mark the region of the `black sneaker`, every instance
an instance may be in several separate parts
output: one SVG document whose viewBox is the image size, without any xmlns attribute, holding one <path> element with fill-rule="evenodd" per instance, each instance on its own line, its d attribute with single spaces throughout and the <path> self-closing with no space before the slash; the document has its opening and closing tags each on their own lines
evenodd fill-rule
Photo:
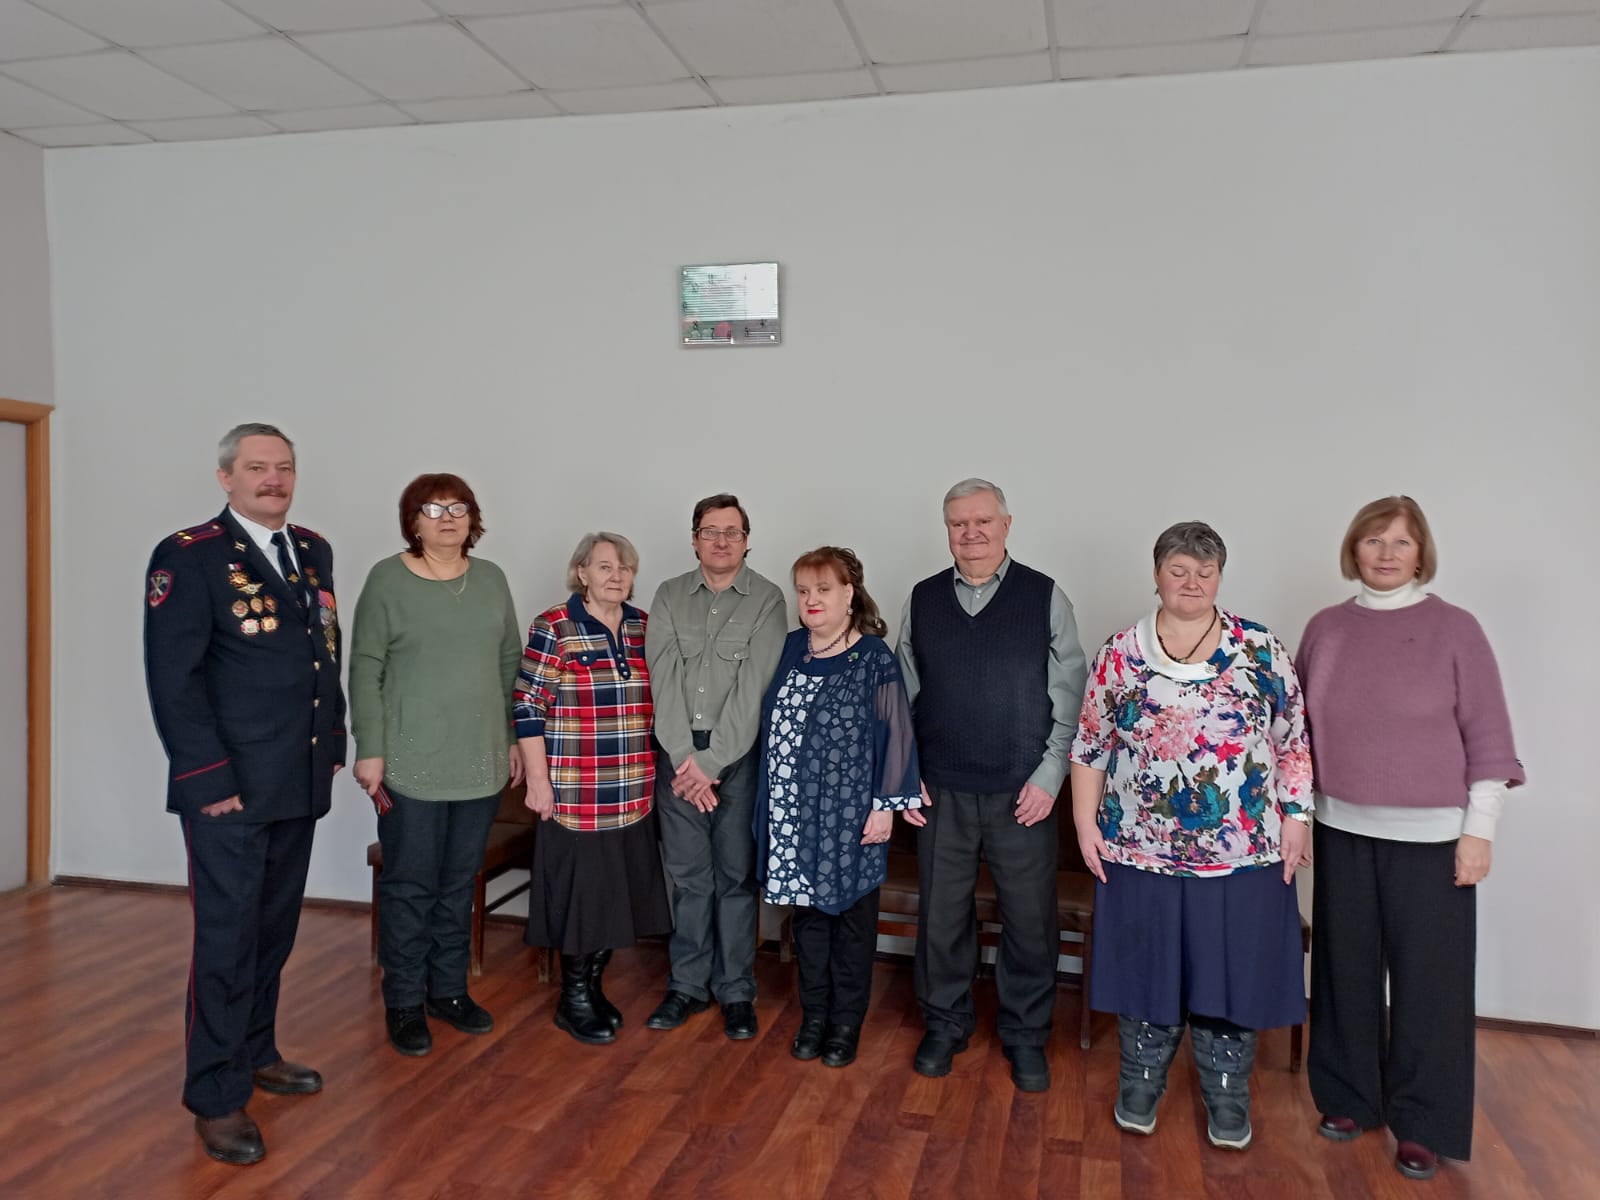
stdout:
<svg viewBox="0 0 1600 1200">
<path fill-rule="evenodd" d="M 408 1007 L 386 1009 L 386 1022 L 389 1038 L 395 1049 L 402 1054 L 415 1057 L 427 1055 L 433 1046 L 423 1006 Z"/>
<path fill-rule="evenodd" d="M 442 1000 L 429 997 L 426 1004 L 427 1015 L 443 1020 L 459 1031 L 470 1034 L 485 1034 L 493 1030 L 494 1024 L 492 1016 L 467 994 Z"/>
</svg>

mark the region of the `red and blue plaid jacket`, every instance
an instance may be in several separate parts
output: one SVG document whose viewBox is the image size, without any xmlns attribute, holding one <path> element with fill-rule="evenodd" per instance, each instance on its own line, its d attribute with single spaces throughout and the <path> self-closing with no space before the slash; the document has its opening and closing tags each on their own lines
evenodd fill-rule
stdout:
<svg viewBox="0 0 1600 1200">
<path fill-rule="evenodd" d="M 653 707 L 645 648 L 646 613 L 625 603 L 619 644 L 602 622 L 588 614 L 576 593 L 566 603 L 547 610 L 533 621 L 514 692 L 514 717 L 517 738 L 543 737 L 555 798 L 554 819 L 574 830 L 618 829 L 644 818 L 650 810 L 656 765 L 651 739 Z"/>
</svg>

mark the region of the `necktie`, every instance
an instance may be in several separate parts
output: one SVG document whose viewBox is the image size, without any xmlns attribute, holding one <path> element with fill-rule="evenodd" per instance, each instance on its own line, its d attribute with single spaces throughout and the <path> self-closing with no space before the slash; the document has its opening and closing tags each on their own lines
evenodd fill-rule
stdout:
<svg viewBox="0 0 1600 1200">
<path fill-rule="evenodd" d="M 289 554 L 287 538 L 281 530 L 274 533 L 271 539 L 276 549 L 279 568 L 285 580 L 289 584 L 304 615 L 309 613 L 309 594 L 304 586 Z"/>
</svg>

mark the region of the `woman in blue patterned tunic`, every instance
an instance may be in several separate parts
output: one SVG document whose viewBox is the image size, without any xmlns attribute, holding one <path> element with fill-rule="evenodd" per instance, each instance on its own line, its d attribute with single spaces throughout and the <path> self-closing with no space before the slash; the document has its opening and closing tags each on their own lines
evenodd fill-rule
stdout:
<svg viewBox="0 0 1600 1200">
<path fill-rule="evenodd" d="M 755 819 L 758 870 L 767 902 L 794 906 L 793 927 L 803 1019 L 790 1051 L 797 1058 L 842 1068 L 854 1060 L 870 996 L 881 885 L 887 878 L 887 847 L 895 811 L 921 807 L 921 790 L 910 708 L 895 654 L 883 640 L 886 624 L 865 588 L 862 564 L 851 550 L 827 545 L 800 557 L 792 569 L 802 628 L 790 633 L 763 705 L 761 762 Z"/>
</svg>

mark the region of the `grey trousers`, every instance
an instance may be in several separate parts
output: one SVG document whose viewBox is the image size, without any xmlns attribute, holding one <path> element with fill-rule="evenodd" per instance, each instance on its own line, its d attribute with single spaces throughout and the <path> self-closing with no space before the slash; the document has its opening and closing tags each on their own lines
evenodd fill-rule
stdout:
<svg viewBox="0 0 1600 1200">
<path fill-rule="evenodd" d="M 674 929 L 669 946 L 670 967 L 669 988 L 703 1000 L 713 998 L 723 1004 L 755 999 L 754 964 L 758 911 L 752 820 L 756 779 L 756 751 L 752 751 L 722 771 L 717 807 L 707 815 L 671 792 L 675 767 L 665 753 L 659 754 L 654 799 L 660 825 L 664 867 L 671 880 Z M 709 743 L 709 734 L 695 733 L 697 750 Z"/>
</svg>

